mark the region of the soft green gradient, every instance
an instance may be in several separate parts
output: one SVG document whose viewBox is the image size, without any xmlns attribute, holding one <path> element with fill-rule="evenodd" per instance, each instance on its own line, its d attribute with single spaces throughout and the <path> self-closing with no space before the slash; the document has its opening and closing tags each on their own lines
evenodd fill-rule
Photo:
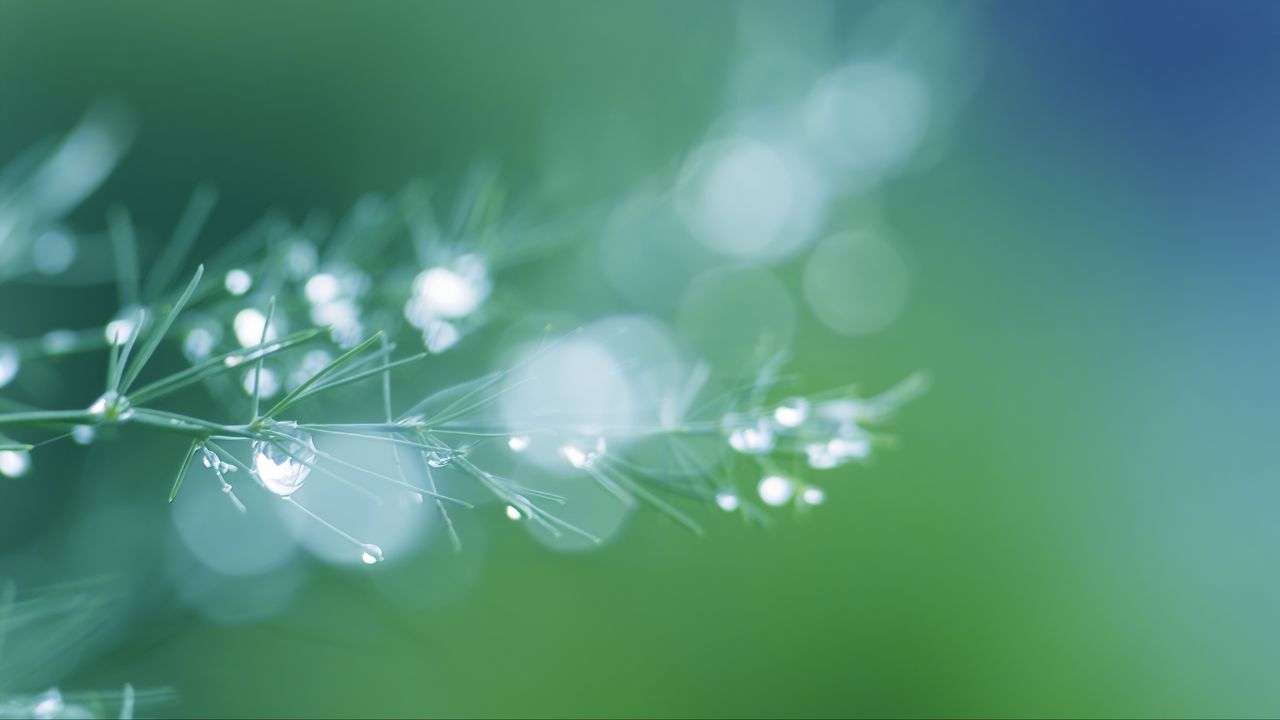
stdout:
<svg viewBox="0 0 1280 720">
<path fill-rule="evenodd" d="M 655 513 L 639 513 L 621 539 L 593 554 L 553 554 L 510 524 L 463 517 L 491 531 L 461 558 L 476 576 L 455 601 L 406 609 L 377 590 L 388 574 L 433 598 L 469 574 L 436 543 L 418 559 L 372 571 L 316 568 L 294 608 L 263 624 L 219 628 L 140 590 L 109 643 L 65 684 L 74 686 L 173 685 L 182 695 L 173 712 L 207 716 L 651 716 L 882 716 L 1273 715 L 1279 711 L 1274 452 L 1276 378 L 1275 293 L 1256 299 L 1237 259 L 1218 267 L 1149 241 L 1178 230 L 1163 212 L 1181 202 L 1086 111 L 1099 98 L 1043 82 L 998 8 L 973 6 L 985 80 L 949 128 L 947 155 L 834 221 L 857 226 L 870 210 L 910 261 L 912 300 L 894 327 L 867 339 L 839 339 L 802 311 L 791 367 L 807 392 L 855 380 L 874 391 L 919 368 L 931 372 L 935 387 L 893 424 L 901 443 L 870 466 L 834 472 L 825 508 L 760 529 L 704 511 L 708 534 L 698 539 Z M 457 4 L 0 4 L 0 151 L 7 157 L 34 138 L 64 129 L 101 93 L 116 93 L 135 104 L 142 128 L 137 145 L 117 176 L 77 218 L 95 227 L 107 201 L 128 203 L 143 226 L 168 227 L 195 182 L 211 179 L 223 189 L 212 244 L 270 208 L 346 207 L 365 190 L 390 190 L 421 173 L 449 192 L 472 159 L 497 158 L 515 188 L 562 176 L 564 208 L 591 207 L 679 161 L 717 111 L 732 46 L 734 6 L 720 3 L 461 3 Z M 58 471 L 12 497 L 34 508 L 23 525 L 2 533 L 12 567 L 61 574 L 116 573 L 145 585 L 172 541 L 162 502 L 178 447 L 139 432 L 128 445 L 96 445 L 85 457 L 46 460 Z M 4 330 L 21 335 L 53 323 L 86 325 L 107 319 L 110 289 L 55 292 L 6 287 L 0 293 Z M 591 317 L 626 307 L 598 278 L 580 277 L 581 262 L 537 262 L 514 281 L 542 304 Z M 111 503 L 133 507 L 133 520 L 65 536 L 75 515 Z M 778 269 L 794 292 L 804 263 L 796 259 Z M 857 12 L 846 6 L 829 32 L 856 27 Z M 92 388 L 100 372 L 89 362 L 77 387 Z"/>
</svg>

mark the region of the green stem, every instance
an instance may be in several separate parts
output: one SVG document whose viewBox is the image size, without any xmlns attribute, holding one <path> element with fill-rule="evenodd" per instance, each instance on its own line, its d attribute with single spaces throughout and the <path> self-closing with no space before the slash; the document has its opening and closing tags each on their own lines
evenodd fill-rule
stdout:
<svg viewBox="0 0 1280 720">
<path fill-rule="evenodd" d="M 94 418 L 86 410 L 69 410 L 65 411 L 35 411 L 0 414 L 0 427 L 8 426 L 63 424 L 84 424 L 94 422 Z"/>
</svg>

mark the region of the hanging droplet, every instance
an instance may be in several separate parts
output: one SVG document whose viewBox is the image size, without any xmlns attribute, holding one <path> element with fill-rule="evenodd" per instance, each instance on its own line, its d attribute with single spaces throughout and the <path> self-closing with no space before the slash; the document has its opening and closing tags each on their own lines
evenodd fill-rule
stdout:
<svg viewBox="0 0 1280 720">
<path fill-rule="evenodd" d="M 237 268 L 229 271 L 225 276 L 224 283 L 226 289 L 232 296 L 241 296 L 248 292 L 252 286 L 253 282 L 252 275 L 243 269 Z"/>
<path fill-rule="evenodd" d="M 801 496 L 802 499 L 805 504 L 814 506 L 823 504 L 826 498 L 825 493 L 821 488 L 814 486 L 810 486 L 805 488 Z"/>
<path fill-rule="evenodd" d="M 808 418 L 810 407 L 809 401 L 801 397 L 797 397 L 786 400 L 774 409 L 774 419 L 777 424 L 783 427 L 790 428 L 798 427 Z"/>
<path fill-rule="evenodd" d="M 792 498 L 794 487 L 791 480 L 777 475 L 771 475 L 763 478 L 758 484 L 758 493 L 762 501 L 771 506 L 782 506 Z"/>
<path fill-rule="evenodd" d="M 776 438 L 773 430 L 765 419 L 760 419 L 754 426 L 738 427 L 731 432 L 728 439 L 731 447 L 738 452 L 746 454 L 763 454 L 771 452 L 774 447 Z"/>
<path fill-rule="evenodd" d="M 0 451 L 0 475 L 4 475 L 12 478 L 17 478 L 26 474 L 30 467 L 31 462 L 29 453 L 25 451 L 4 450 L 6 451 Z"/>
<path fill-rule="evenodd" d="M 0 388 L 3 388 L 11 382 L 17 374 L 21 365 L 20 357 L 16 349 L 12 345 L 6 344 L 0 344 Z"/>
<path fill-rule="evenodd" d="M 279 496 L 287 498 L 299 489 L 310 473 L 317 454 L 311 434 L 299 429 L 294 423 L 274 423 L 271 427 L 272 434 L 287 436 L 283 438 L 273 437 L 270 441 L 258 440 L 253 445 L 253 464 L 256 476 L 266 489 Z"/>
<path fill-rule="evenodd" d="M 717 493 L 715 497 L 715 501 L 718 507 L 727 512 L 732 512 L 736 510 L 740 507 L 740 499 L 736 494 L 730 491 L 725 490 Z"/>
<path fill-rule="evenodd" d="M 523 452 L 528 449 L 531 443 L 531 439 L 527 436 L 520 435 L 510 436 L 507 444 L 510 450 L 517 453 Z"/>
<path fill-rule="evenodd" d="M 424 452 L 424 456 L 427 463 L 431 468 L 437 469 L 445 467 L 452 461 L 453 457 L 452 453 L 445 451 L 434 450 Z"/>
<path fill-rule="evenodd" d="M 361 560 L 366 564 L 371 565 L 380 562 L 384 559 L 382 550 L 377 544 L 367 543 L 361 546 L 363 551 L 361 555 Z"/>
<path fill-rule="evenodd" d="M 110 422 L 123 422 L 132 418 L 134 413 L 128 398 L 113 390 L 105 393 L 101 396 L 89 407 L 88 412 L 93 416 L 101 421 Z"/>
<path fill-rule="evenodd" d="M 519 521 L 523 518 L 521 511 L 512 505 L 507 505 L 505 509 L 505 513 L 508 518 L 513 521 Z"/>
<path fill-rule="evenodd" d="M 73 426 L 71 433 L 72 440 L 76 443 L 82 445 L 88 445 L 92 443 L 96 435 L 96 429 L 91 425 L 82 425 Z"/>
</svg>

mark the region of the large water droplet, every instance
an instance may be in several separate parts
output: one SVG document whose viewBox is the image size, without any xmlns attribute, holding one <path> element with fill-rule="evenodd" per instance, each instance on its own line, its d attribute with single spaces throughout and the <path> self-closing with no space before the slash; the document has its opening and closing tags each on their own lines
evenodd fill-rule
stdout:
<svg viewBox="0 0 1280 720">
<path fill-rule="evenodd" d="M 247 308 L 237 313 L 233 321 L 233 329 L 237 340 L 241 347 L 250 347 L 255 346 L 263 342 L 264 327 L 266 327 L 265 341 L 269 342 L 275 340 L 278 336 L 278 331 L 274 321 L 268 328 L 266 316 L 255 308 Z"/>
<path fill-rule="evenodd" d="M 17 478 L 26 474 L 30 467 L 30 456 L 28 452 L 22 451 L 0 451 L 0 475 L 4 475 L 12 478 Z"/>
<path fill-rule="evenodd" d="M 519 435 L 509 437 L 508 446 L 511 451 L 519 453 L 527 450 L 531 443 L 531 439 L 527 436 Z"/>
<path fill-rule="evenodd" d="M 0 388 L 9 384 L 17 374 L 21 364 L 19 355 L 17 351 L 12 345 L 6 344 L 0 344 Z"/>
<path fill-rule="evenodd" d="M 317 452 L 310 434 L 297 428 L 295 423 L 275 423 L 269 427 L 274 436 L 271 441 L 259 440 L 253 444 L 253 462 L 256 476 L 264 487 L 280 497 L 289 497 L 300 488 L 311 471 Z"/>
<path fill-rule="evenodd" d="M 762 501 L 771 506 L 781 506 L 788 502 L 792 497 L 794 490 L 792 481 L 781 476 L 771 475 L 762 479 L 758 486 L 758 493 Z"/>
</svg>

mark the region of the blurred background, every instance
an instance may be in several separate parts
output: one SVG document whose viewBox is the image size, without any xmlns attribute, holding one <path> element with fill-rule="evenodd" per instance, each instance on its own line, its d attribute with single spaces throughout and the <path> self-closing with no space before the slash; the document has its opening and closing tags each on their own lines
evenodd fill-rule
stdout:
<svg viewBox="0 0 1280 720">
<path fill-rule="evenodd" d="M 934 383 L 893 422 L 897 445 L 868 464 L 829 471 L 826 505 L 758 528 L 722 512 L 696 511 L 708 532 L 697 538 L 660 513 L 636 512 L 609 544 L 592 552 L 556 552 L 503 521 L 460 517 L 465 549 L 455 556 L 436 528 L 409 554 L 374 568 L 326 565 L 264 542 L 265 572 L 221 578 L 190 549 L 182 502 L 163 502 L 181 451 L 168 437 L 127 428 L 114 441 L 37 449 L 30 474 L 0 483 L 0 573 L 22 587 L 104 577 L 110 600 L 86 637 L 28 669 L 27 687 L 174 687 L 179 699 L 140 712 L 206 716 L 1273 716 L 1280 712 L 1276 409 L 1280 397 L 1277 269 L 1280 6 L 1270 2 L 948 2 L 931 3 L 158 3 L 0 2 L 0 160 L 67 132 L 103 99 L 128 109 L 134 141 L 109 179 L 64 220 L 79 232 L 101 232 L 109 205 L 124 204 L 155 251 L 200 182 L 215 184 L 221 197 L 195 253 L 210 253 L 268 212 L 346 211 L 368 192 L 389 193 L 424 177 L 448 200 L 477 161 L 494 163 L 513 197 L 535 198 L 541 216 L 585 218 L 557 251 L 508 270 L 495 281 L 521 312 L 582 322 L 624 313 L 659 319 L 684 350 L 732 366 L 760 330 L 787 341 L 799 392 L 853 383 L 874 392 L 921 368 Z M 56 327 L 101 327 L 118 310 L 114 285 L 17 280 L 0 284 L 0 332 L 30 338 Z M 25 392 L 52 407 L 84 407 L 100 390 L 101 352 L 28 368 Z M 422 383 L 460 380 L 490 367 L 464 343 L 497 353 L 510 323 L 500 319 L 424 369 Z M 868 92 L 880 114 L 858 110 Z"/>
</svg>

